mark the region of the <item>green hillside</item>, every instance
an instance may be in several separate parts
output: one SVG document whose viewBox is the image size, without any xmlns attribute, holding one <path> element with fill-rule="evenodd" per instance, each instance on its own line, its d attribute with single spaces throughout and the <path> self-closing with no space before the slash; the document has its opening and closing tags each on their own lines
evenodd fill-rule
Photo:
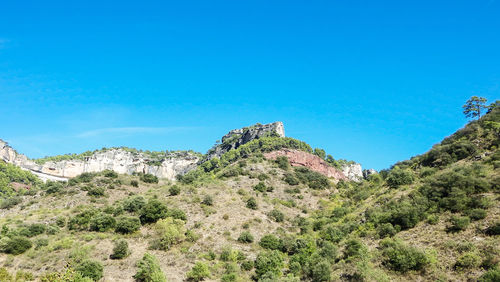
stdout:
<svg viewBox="0 0 500 282">
<path fill-rule="evenodd" d="M 0 161 L 0 186 L 2 194 L 0 226 L 0 281 L 252 281 L 500 281 L 500 153 L 498 149 L 500 137 L 500 107 L 492 107 L 489 113 L 470 123 L 423 154 L 402 162 L 361 182 L 334 182 L 320 174 L 303 167 L 291 167 L 286 158 L 271 161 L 264 158 L 262 153 L 283 148 L 292 148 L 313 153 L 311 147 L 303 142 L 289 138 L 267 137 L 252 141 L 213 160 L 173 182 L 147 175 L 119 175 L 111 171 L 83 174 L 65 183 L 50 182 L 43 184 L 30 174 Z"/>
</svg>

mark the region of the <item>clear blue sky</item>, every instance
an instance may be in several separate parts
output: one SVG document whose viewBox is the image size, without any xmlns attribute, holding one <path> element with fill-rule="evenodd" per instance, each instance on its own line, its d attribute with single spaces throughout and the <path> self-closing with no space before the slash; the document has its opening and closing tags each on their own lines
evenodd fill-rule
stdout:
<svg viewBox="0 0 500 282">
<path fill-rule="evenodd" d="M 488 0 L 460 1 L 129 1 L 3 1 L 0 10 L 0 137 L 31 158 L 120 145 L 155 150 L 191 149 L 204 152 L 227 131 L 256 123 L 283 121 L 287 135 L 324 149 L 335 157 L 355 160 L 367 168 L 383 169 L 396 162 L 426 151 L 433 145 L 465 124 L 460 106 L 472 95 L 484 96 L 491 101 L 500 98 L 500 1 Z"/>
</svg>

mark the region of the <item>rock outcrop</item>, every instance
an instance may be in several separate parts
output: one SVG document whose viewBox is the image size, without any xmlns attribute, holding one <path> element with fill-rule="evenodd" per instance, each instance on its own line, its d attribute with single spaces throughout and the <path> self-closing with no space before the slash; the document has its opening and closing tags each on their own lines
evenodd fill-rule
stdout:
<svg viewBox="0 0 500 282">
<path fill-rule="evenodd" d="M 255 139 L 260 138 L 264 136 L 270 136 L 285 137 L 284 126 L 282 122 L 276 122 L 268 124 L 256 124 L 249 127 L 245 127 L 240 129 L 235 129 L 230 131 L 222 137 L 222 143 L 216 145 L 209 150 L 206 157 L 203 161 L 209 160 L 216 157 L 221 157 L 225 153 L 230 150 L 235 149 Z"/>
<path fill-rule="evenodd" d="M 306 167 L 312 170 L 322 174 L 337 181 L 341 180 L 345 180 L 360 181 L 362 177 L 361 165 L 355 164 L 346 165 L 340 170 L 330 165 L 325 161 L 319 157 L 315 155 L 303 151 L 288 149 L 281 149 L 283 150 L 274 151 L 264 154 L 264 158 L 275 160 L 279 156 L 286 156 L 292 166 L 301 166 Z"/>
<path fill-rule="evenodd" d="M 367 170 L 363 170 L 363 177 L 366 179 L 368 179 L 369 176 L 375 174 L 379 173 L 374 169 L 365 169 Z"/>
<path fill-rule="evenodd" d="M 17 154 L 6 142 L 0 140 L 0 158 L 6 162 L 14 164 L 22 168 L 30 171 L 37 175 L 44 180 L 64 180 L 78 175 L 85 172 L 99 172 L 105 170 L 111 170 L 125 174 L 131 174 L 135 172 L 149 173 L 161 178 L 165 178 L 173 180 L 179 174 L 184 174 L 195 167 L 200 159 L 197 155 L 187 152 L 179 152 L 167 153 L 160 159 L 153 159 L 141 152 L 132 152 L 121 149 L 113 149 L 98 151 L 91 155 L 83 159 L 79 159 L 56 161 L 48 161 L 42 164 L 38 164 L 21 154 Z"/>
</svg>

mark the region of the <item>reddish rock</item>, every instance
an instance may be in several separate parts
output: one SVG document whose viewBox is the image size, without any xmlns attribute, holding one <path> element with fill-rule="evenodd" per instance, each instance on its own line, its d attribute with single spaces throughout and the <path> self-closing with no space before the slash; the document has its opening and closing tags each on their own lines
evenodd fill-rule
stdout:
<svg viewBox="0 0 500 282">
<path fill-rule="evenodd" d="M 337 180 L 347 180 L 347 177 L 343 173 L 343 172 L 331 166 L 325 161 L 317 156 L 303 151 L 287 149 L 283 149 L 281 150 L 275 151 L 264 154 L 265 158 L 269 159 L 274 160 L 279 156 L 286 156 L 292 166 L 301 166 L 306 167 L 312 170 L 322 174 L 330 178 L 333 178 Z"/>
</svg>

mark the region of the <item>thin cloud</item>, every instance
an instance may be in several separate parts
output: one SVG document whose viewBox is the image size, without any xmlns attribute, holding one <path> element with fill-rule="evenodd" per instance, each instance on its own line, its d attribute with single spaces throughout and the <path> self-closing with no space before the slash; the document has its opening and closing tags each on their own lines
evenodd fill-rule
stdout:
<svg viewBox="0 0 500 282">
<path fill-rule="evenodd" d="M 127 135 L 144 134 L 161 134 L 174 132 L 195 129 L 194 127 L 120 127 L 116 128 L 104 128 L 87 131 L 77 134 L 76 137 L 81 138 L 86 138 L 93 137 L 110 134 L 123 134 Z"/>
</svg>

